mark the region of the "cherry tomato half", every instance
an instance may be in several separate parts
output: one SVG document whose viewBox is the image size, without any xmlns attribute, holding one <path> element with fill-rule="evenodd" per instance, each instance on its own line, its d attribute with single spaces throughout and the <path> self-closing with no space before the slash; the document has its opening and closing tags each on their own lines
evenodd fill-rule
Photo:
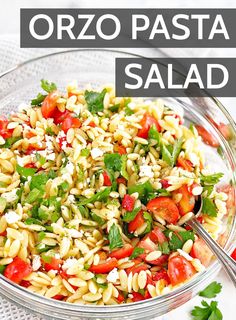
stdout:
<svg viewBox="0 0 236 320">
<path fill-rule="evenodd" d="M 62 123 L 62 129 L 65 133 L 71 128 L 80 128 L 81 126 L 81 121 L 77 118 L 73 117 L 70 113 L 64 120 Z"/>
<path fill-rule="evenodd" d="M 106 186 L 111 186 L 112 184 L 111 180 L 107 172 L 105 171 L 104 170 L 103 175 L 104 182 L 103 185 Z"/>
<path fill-rule="evenodd" d="M 173 257 L 169 259 L 168 266 L 168 271 L 167 271 L 171 284 L 174 286 L 185 281 L 186 280 L 192 277 L 196 272 L 196 271 L 190 262 L 182 256 L 178 255 L 180 256 L 173 256 Z"/>
<path fill-rule="evenodd" d="M 213 147 L 217 148 L 219 147 L 219 143 L 217 139 L 203 127 L 199 125 L 195 125 L 196 129 L 197 129 L 198 133 L 202 138 L 205 143 Z"/>
<path fill-rule="evenodd" d="M 198 238 L 194 243 L 192 248 L 190 254 L 193 258 L 195 258 L 199 259 L 201 263 L 205 266 L 207 266 L 210 264 L 213 254 L 205 243 L 201 238 Z"/>
<path fill-rule="evenodd" d="M 97 274 L 101 274 L 108 273 L 112 270 L 118 266 L 118 263 L 116 258 L 112 258 L 108 260 L 97 265 L 92 265 L 89 269 L 89 271 L 93 272 Z"/>
<path fill-rule="evenodd" d="M 161 128 L 157 120 L 152 116 L 148 113 L 145 113 L 142 119 L 141 120 L 140 124 L 142 127 L 143 128 L 139 129 L 137 136 L 142 138 L 147 139 L 148 137 L 148 133 L 150 129 L 153 125 L 156 126 L 157 131 L 161 132 Z"/>
<path fill-rule="evenodd" d="M 162 231 L 159 227 L 155 227 L 148 235 L 151 240 L 155 243 L 159 243 L 161 244 L 167 241 L 167 239 L 163 232 Z"/>
<path fill-rule="evenodd" d="M 50 93 L 49 93 L 47 97 L 44 100 L 42 104 L 41 110 L 43 117 L 47 119 L 47 118 L 51 118 L 56 109 L 57 105 L 57 101 L 60 96 L 59 92 L 58 91 L 54 91 Z"/>
<path fill-rule="evenodd" d="M 190 212 L 194 209 L 195 202 L 195 198 L 188 189 L 188 185 L 184 185 L 172 193 L 175 194 L 181 194 L 182 196 L 181 200 L 179 201 L 177 205 L 180 213 L 182 216 Z"/>
<path fill-rule="evenodd" d="M 171 198 L 167 197 L 159 197 L 149 201 L 147 205 L 147 209 L 152 212 L 155 216 L 160 217 L 165 220 L 169 223 L 174 224 L 178 221 L 179 217 L 179 211 L 175 203 Z"/>
<path fill-rule="evenodd" d="M 44 263 L 44 268 L 47 272 L 51 270 L 59 270 L 61 269 L 61 265 L 63 261 L 64 260 L 58 259 L 57 260 L 54 256 L 53 258 L 52 256 L 51 261 L 50 263 Z"/>
<path fill-rule="evenodd" d="M 138 229 L 138 228 L 142 226 L 145 221 L 143 217 L 143 212 L 141 209 L 141 212 L 140 210 L 136 216 L 133 221 L 131 221 L 128 225 L 128 229 L 129 233 L 132 233 Z"/>
<path fill-rule="evenodd" d="M 125 244 L 124 247 L 113 251 L 109 254 L 109 256 L 114 258 L 119 259 L 125 258 L 131 256 L 131 255 L 133 252 L 134 248 L 129 244 Z"/>
<path fill-rule="evenodd" d="M 187 159 L 185 159 L 182 157 L 178 157 L 177 163 L 177 167 L 180 167 L 187 171 L 192 172 L 194 170 L 193 165 L 191 161 Z"/>
<path fill-rule="evenodd" d="M 19 257 L 15 257 L 12 262 L 8 265 L 4 271 L 4 276 L 12 281 L 16 283 L 20 283 L 23 279 L 24 278 L 29 275 L 32 271 L 32 267 L 26 262 L 20 258 Z"/>
<path fill-rule="evenodd" d="M 122 202 L 122 208 L 128 211 L 133 211 L 135 203 L 135 198 L 129 195 L 130 194 L 125 194 L 123 199 Z"/>
</svg>

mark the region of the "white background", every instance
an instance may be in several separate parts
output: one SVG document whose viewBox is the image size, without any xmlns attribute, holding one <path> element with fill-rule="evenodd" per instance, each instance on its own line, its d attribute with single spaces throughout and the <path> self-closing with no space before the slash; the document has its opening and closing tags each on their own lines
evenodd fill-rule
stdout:
<svg viewBox="0 0 236 320">
<path fill-rule="evenodd" d="M 69 7 L 89 7 L 93 8 L 97 7 L 114 8 L 122 7 L 133 8 L 137 7 L 150 8 L 169 8 L 218 8 L 236 8 L 236 0 L 200 0 L 196 1 L 190 0 L 174 0 L 170 1 L 164 0 L 148 1 L 140 0 L 130 1 L 126 0 L 112 1 L 98 1 L 84 0 L 80 1 L 72 0 L 20 0 L 1 0 L 0 19 L 0 73 L 17 63 L 34 56 L 39 56 L 45 53 L 45 49 L 32 50 L 28 49 L 19 49 L 19 34 L 20 16 L 19 12 L 20 8 L 27 7 L 35 8 L 40 7 Z M 222 270 L 219 276 L 215 279 L 223 284 L 223 288 L 222 292 L 217 298 L 225 320 L 231 320 L 235 319 L 235 310 L 234 306 L 236 295 L 235 289 L 226 276 Z M 236 49 L 176 49 L 172 50 L 165 49 L 166 52 L 175 56 L 188 56 L 190 57 L 205 56 L 211 57 L 218 56 L 224 57 L 229 56 L 236 57 Z M 163 319 L 168 320 L 176 319 L 177 320 L 190 320 L 189 311 L 203 299 L 196 297 L 183 306 L 163 317 Z M 225 98 L 221 100 L 225 106 L 230 112 L 235 121 L 236 119 L 236 98 Z M 8 316 L 7 318 L 3 316 L 3 320 L 12 320 L 18 317 Z M 27 319 L 21 317 L 20 320 Z M 13 51 L 14 47 L 15 55 Z"/>
</svg>

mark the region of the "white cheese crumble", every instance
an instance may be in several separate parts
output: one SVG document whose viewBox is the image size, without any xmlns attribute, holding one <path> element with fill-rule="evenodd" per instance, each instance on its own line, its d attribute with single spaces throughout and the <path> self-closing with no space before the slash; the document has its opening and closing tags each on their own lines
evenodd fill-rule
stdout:
<svg viewBox="0 0 236 320">
<path fill-rule="evenodd" d="M 91 151 L 91 155 L 93 159 L 95 159 L 102 156 L 104 152 L 100 149 L 98 148 L 93 148 Z"/>
<path fill-rule="evenodd" d="M 66 172 L 67 172 L 72 175 L 73 175 L 74 171 L 74 164 L 71 162 L 69 160 L 65 167 Z"/>
<path fill-rule="evenodd" d="M 107 281 L 113 283 L 114 283 L 119 279 L 119 275 L 117 269 L 118 268 L 113 268 L 115 269 L 111 270 L 107 276 Z"/>
<path fill-rule="evenodd" d="M 39 270 L 39 269 L 41 266 L 41 257 L 39 255 L 35 255 L 34 257 L 33 255 L 32 267 L 33 271 L 35 271 Z"/>
<path fill-rule="evenodd" d="M 78 260 L 75 258 L 68 258 L 64 263 L 62 267 L 63 270 L 68 269 L 76 265 L 77 265 Z"/>
<path fill-rule="evenodd" d="M 141 177 L 146 177 L 153 178 L 154 176 L 154 171 L 153 173 L 152 168 L 151 166 L 143 165 L 144 166 L 140 166 L 140 170 L 139 175 Z"/>
<path fill-rule="evenodd" d="M 14 211 L 8 211 L 5 215 L 6 222 L 9 224 L 12 224 L 20 220 L 20 216 Z"/>
<path fill-rule="evenodd" d="M 16 158 L 18 165 L 21 165 L 19 166 L 24 167 L 25 163 L 25 162 L 24 158 L 19 157 L 18 155 Z"/>
</svg>

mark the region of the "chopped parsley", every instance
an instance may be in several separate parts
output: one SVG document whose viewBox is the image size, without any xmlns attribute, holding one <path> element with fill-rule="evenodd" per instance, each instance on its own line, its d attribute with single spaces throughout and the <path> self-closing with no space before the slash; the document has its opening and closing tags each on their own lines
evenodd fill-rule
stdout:
<svg viewBox="0 0 236 320">
<path fill-rule="evenodd" d="M 101 93 L 93 91 L 90 91 L 86 90 L 85 93 L 85 99 L 88 106 L 88 110 L 92 113 L 96 113 L 101 112 L 104 110 L 104 106 L 103 102 L 105 95 L 107 91 L 108 90 L 104 89 L 103 90 Z"/>
<path fill-rule="evenodd" d="M 212 301 L 209 305 L 206 301 L 203 300 L 201 303 L 202 307 L 196 306 L 194 308 L 191 313 L 193 320 L 222 320 L 223 318 L 221 311 L 218 308 L 218 304 L 216 301 Z"/>
<path fill-rule="evenodd" d="M 183 142 L 183 138 L 179 138 L 172 146 L 171 144 L 167 145 L 162 144 L 162 149 L 161 147 L 162 154 L 162 158 L 169 166 L 173 167 L 175 164 L 180 152 L 182 148 Z"/>
<path fill-rule="evenodd" d="M 136 216 L 141 209 L 141 207 L 137 207 L 139 208 L 134 208 L 134 210 L 130 212 L 126 211 L 123 217 L 123 221 L 127 222 L 128 223 L 134 220 Z"/>
<path fill-rule="evenodd" d="M 120 248 L 123 247 L 123 243 L 121 235 L 119 228 L 114 222 L 109 231 L 108 238 L 109 242 L 109 246 L 110 250 L 112 250 L 116 248 Z"/>
<path fill-rule="evenodd" d="M 200 296 L 207 298 L 215 298 L 217 294 L 221 292 L 222 286 L 221 284 L 215 281 L 213 282 L 207 286 L 204 290 L 199 293 L 199 297 Z"/>
<path fill-rule="evenodd" d="M 110 193 L 111 189 L 112 188 L 108 187 L 103 190 L 98 192 L 90 198 L 82 200 L 81 202 L 80 200 L 79 206 L 82 206 L 87 204 L 96 202 L 97 201 L 107 201 L 108 197 Z"/>
<path fill-rule="evenodd" d="M 215 204 L 212 199 L 208 198 L 203 198 L 202 201 L 203 201 L 202 208 L 202 213 L 208 215 L 212 217 L 216 217 L 217 215 L 217 209 Z"/>
<path fill-rule="evenodd" d="M 143 248 L 135 247 L 132 254 L 129 258 L 131 260 L 136 258 L 140 255 L 144 253 L 144 249 Z"/>
<path fill-rule="evenodd" d="M 57 88 L 56 84 L 52 82 L 51 83 L 47 80 L 42 79 L 41 82 L 41 88 L 45 91 L 49 93 L 56 90 Z"/>
</svg>

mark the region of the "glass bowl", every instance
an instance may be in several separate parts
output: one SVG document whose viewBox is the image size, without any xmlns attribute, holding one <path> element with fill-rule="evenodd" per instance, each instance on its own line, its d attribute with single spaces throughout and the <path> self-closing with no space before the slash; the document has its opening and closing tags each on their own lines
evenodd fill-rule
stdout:
<svg viewBox="0 0 236 320">
<path fill-rule="evenodd" d="M 138 57 L 135 55 L 119 51 L 107 50 L 81 49 L 52 54 L 28 61 L 6 72 L 0 76 L 0 104 L 1 114 L 6 114 L 16 110 L 20 103 L 29 101 L 36 96 L 40 89 L 40 82 L 42 78 L 55 82 L 59 88 L 64 89 L 66 84 L 74 79 L 78 81 L 79 86 L 83 87 L 89 84 L 96 87 L 115 82 L 115 57 Z M 213 280 L 220 269 L 220 264 L 213 260 L 210 266 L 191 280 L 170 293 L 154 298 L 145 301 L 115 306 L 98 306 L 71 304 L 46 298 L 30 292 L 6 279 L 0 274 L 0 294 L 7 299 L 19 306 L 23 306 L 26 310 L 37 314 L 45 319 L 122 319 L 151 319 L 164 314 L 183 304 L 188 301 Z M 236 154 L 235 153 L 236 129 L 234 121 L 219 101 L 211 96 L 202 98 L 163 98 L 165 104 L 173 108 L 183 109 L 186 123 L 196 122 L 205 128 L 218 140 L 220 147 L 219 154 L 214 148 L 204 145 L 207 163 L 217 172 L 225 172 L 223 183 L 235 185 Z M 232 207 L 225 218 L 223 230 L 219 238 L 220 244 L 229 252 L 232 248 L 236 229 L 235 216 L 235 207 Z M 216 123 L 226 123 L 231 132 L 231 140 L 227 141 L 219 130 Z M 158 50 L 155 57 L 164 56 Z M 176 76 L 180 76 L 177 71 Z"/>
</svg>

